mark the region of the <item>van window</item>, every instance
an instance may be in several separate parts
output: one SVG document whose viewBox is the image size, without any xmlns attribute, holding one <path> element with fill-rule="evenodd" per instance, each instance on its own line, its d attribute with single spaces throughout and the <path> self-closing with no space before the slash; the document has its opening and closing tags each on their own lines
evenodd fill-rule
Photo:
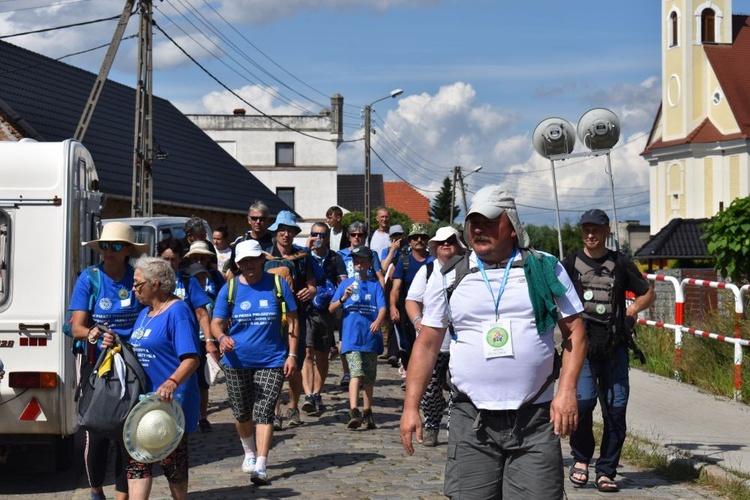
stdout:
<svg viewBox="0 0 750 500">
<path fill-rule="evenodd" d="M 9 288 L 10 250 L 10 219 L 6 211 L 0 210 L 0 308 L 6 303 L 10 292 Z"/>
</svg>

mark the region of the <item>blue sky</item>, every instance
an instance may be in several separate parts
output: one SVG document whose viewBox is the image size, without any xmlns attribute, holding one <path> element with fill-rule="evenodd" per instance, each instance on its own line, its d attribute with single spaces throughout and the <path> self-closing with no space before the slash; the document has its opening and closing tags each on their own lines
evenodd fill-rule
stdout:
<svg viewBox="0 0 750 500">
<path fill-rule="evenodd" d="M 597 106 L 612 109 L 622 120 L 622 137 L 611 157 L 616 185 L 618 218 L 648 221 L 648 165 L 639 157 L 661 98 L 660 2 L 656 0 L 596 1 L 375 0 L 169 0 L 155 2 L 155 21 L 217 77 L 267 114 L 300 114 L 300 108 L 316 114 L 335 92 L 345 97 L 345 133 L 350 140 L 362 137 L 361 107 L 400 87 L 402 96 L 375 104 L 372 123 L 378 130 L 372 145 L 389 166 L 373 159 L 373 173 L 383 173 L 386 180 L 398 180 L 393 171 L 431 198 L 455 164 L 467 171 L 482 164 L 483 170 L 467 178 L 469 193 L 488 183 L 504 182 L 517 196 L 523 220 L 529 223 L 554 223 L 554 204 L 549 162 L 532 151 L 531 135 L 536 124 L 549 116 L 560 116 L 575 124 L 584 112 Z M 154 91 L 188 113 L 228 113 L 243 105 L 192 64 L 155 30 Z M 0 0 L 0 35 L 112 16 L 121 12 L 125 0 L 62 0 L 52 7 L 52 0 Z M 556 173 L 563 220 L 575 221 L 581 212 L 594 206 L 612 210 L 603 158 L 562 162 Z M 54 58 L 109 42 L 116 23 L 109 22 L 6 40 Z M 135 81 L 136 39 L 123 41 L 111 77 L 131 87 Z M 364 159 L 361 141 L 339 147 L 340 173 L 362 173 Z M 97 73 L 106 48 L 64 60 Z M 735 1 L 734 10 L 748 9 L 748 0 Z M 136 18 L 131 19 L 126 35 L 137 32 Z"/>
</svg>

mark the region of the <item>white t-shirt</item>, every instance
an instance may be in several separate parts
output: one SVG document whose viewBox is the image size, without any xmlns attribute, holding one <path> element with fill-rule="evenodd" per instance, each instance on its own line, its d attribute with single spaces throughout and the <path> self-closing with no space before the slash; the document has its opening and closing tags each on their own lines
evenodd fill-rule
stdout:
<svg viewBox="0 0 750 500">
<path fill-rule="evenodd" d="M 458 390 L 467 395 L 478 408 L 492 410 L 516 410 L 539 391 L 553 369 L 554 349 L 554 328 L 542 334 L 537 333 L 533 309 L 530 300 L 523 267 L 516 267 L 511 269 L 498 309 L 499 319 L 510 323 L 513 352 L 511 356 L 487 358 L 484 348 L 486 332 L 482 321 L 495 321 L 495 304 L 480 271 L 466 275 L 451 297 L 450 308 L 457 335 L 450 343 L 450 369 L 452 382 Z M 438 328 L 447 328 L 449 319 L 445 288 L 455 280 L 455 270 L 438 279 L 430 279 L 425 292 L 422 325 Z M 557 278 L 567 289 L 565 296 L 555 299 L 562 318 L 582 312 L 582 306 L 572 283 L 559 262 L 556 267 Z M 486 273 L 496 300 L 505 271 L 504 269 L 488 269 Z M 537 403 L 551 401 L 555 387 L 551 386 L 537 399 Z M 472 251 L 470 258 L 470 267 L 476 266 L 476 258 Z M 521 261 L 520 251 L 514 260 Z"/>
<path fill-rule="evenodd" d="M 369 246 L 371 250 L 379 256 L 381 255 L 383 249 L 390 247 L 390 238 L 388 232 L 382 232 L 376 229 L 373 233 L 370 242 Z"/>
<path fill-rule="evenodd" d="M 434 260 L 433 271 L 429 281 L 427 279 L 427 271 L 428 265 L 421 266 L 417 272 L 409 288 L 407 295 L 406 300 L 411 300 L 423 304 L 425 290 L 428 283 L 434 280 L 442 280 L 440 269 L 442 267 L 438 260 Z M 441 346 L 440 351 L 446 353 L 450 351 L 450 333 L 446 330 Z"/>
<path fill-rule="evenodd" d="M 341 248 L 341 241 L 343 234 L 343 227 L 340 232 L 336 233 L 333 228 L 330 228 L 329 248 L 334 252 L 338 252 Z"/>
<path fill-rule="evenodd" d="M 225 262 L 231 257 L 232 251 L 232 247 L 228 247 L 223 250 L 216 249 L 217 261 L 219 270 L 223 269 Z"/>
</svg>

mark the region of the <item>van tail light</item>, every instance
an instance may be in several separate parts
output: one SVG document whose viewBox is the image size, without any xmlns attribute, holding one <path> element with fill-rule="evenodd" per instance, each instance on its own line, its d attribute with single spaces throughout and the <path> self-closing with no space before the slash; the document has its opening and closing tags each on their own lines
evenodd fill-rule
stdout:
<svg viewBox="0 0 750 500">
<path fill-rule="evenodd" d="M 8 376 L 9 383 L 9 387 L 14 388 L 53 389 L 57 387 L 58 374 L 54 372 L 10 372 Z"/>
</svg>

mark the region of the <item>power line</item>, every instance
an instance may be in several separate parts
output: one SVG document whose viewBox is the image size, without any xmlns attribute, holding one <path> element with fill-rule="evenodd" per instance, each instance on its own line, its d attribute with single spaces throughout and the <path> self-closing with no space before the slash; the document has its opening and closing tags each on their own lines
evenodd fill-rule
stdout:
<svg viewBox="0 0 750 500">
<path fill-rule="evenodd" d="M 12 38 L 14 37 L 32 34 L 41 33 L 81 26 L 93 24 L 101 22 L 115 20 L 120 18 L 120 14 L 112 17 L 99 19 L 77 23 L 48 28 L 41 29 L 7 35 L 0 36 L 0 39 Z"/>
<path fill-rule="evenodd" d="M 371 152 L 375 154 L 387 168 L 390 171 L 398 178 L 405 183 L 416 190 L 424 192 L 433 193 L 439 193 L 439 191 L 420 188 L 411 183 L 402 177 L 388 165 L 388 164 L 371 146 Z"/>
<path fill-rule="evenodd" d="M 19 12 L 23 11 L 45 9 L 43 8 L 63 6 L 71 4 L 87 2 L 92 0 L 73 0 L 68 2 L 62 3 L 54 3 L 46 5 L 31 7 L 27 7 L 15 9 L 0 11 L 0 13 L 6 13 Z"/>
<path fill-rule="evenodd" d="M 265 113 L 242 97 L 219 79 L 193 57 L 169 35 L 154 21 L 152 21 L 154 27 L 160 32 L 201 70 L 222 87 L 259 114 L 260 115 L 289 130 L 313 139 L 326 142 L 340 142 L 345 143 L 362 141 L 363 139 L 346 140 L 326 139 L 312 135 L 296 129 L 286 124 L 274 117 Z"/>
</svg>

